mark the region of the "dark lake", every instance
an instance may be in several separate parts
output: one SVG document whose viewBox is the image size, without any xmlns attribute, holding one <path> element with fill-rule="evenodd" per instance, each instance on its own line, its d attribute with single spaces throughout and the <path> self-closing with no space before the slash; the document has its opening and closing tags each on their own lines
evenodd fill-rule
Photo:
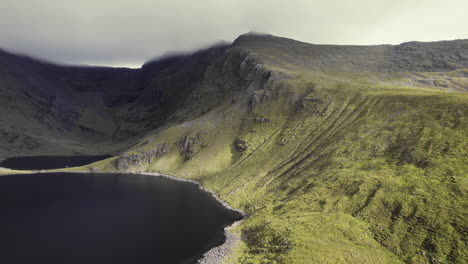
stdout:
<svg viewBox="0 0 468 264">
<path fill-rule="evenodd" d="M 0 167 L 1 167 L 19 170 L 28 170 L 51 169 L 56 169 L 60 168 L 81 166 L 85 165 L 101 160 L 112 157 L 108 155 L 101 155 L 99 156 L 34 156 L 14 157 L 6 159 L 0 163 Z"/>
<path fill-rule="evenodd" d="M 54 264 L 92 264 L 97 263 L 101 264 L 190 263 L 195 263 L 207 250 L 224 242 L 224 228 L 242 217 L 239 213 L 226 209 L 209 194 L 201 190 L 195 184 L 177 181 L 162 177 L 139 175 L 109 174 L 50 173 L 48 174 L 36 174 L 0 176 L 0 263 L 5 264 L 41 263 Z"/>
</svg>

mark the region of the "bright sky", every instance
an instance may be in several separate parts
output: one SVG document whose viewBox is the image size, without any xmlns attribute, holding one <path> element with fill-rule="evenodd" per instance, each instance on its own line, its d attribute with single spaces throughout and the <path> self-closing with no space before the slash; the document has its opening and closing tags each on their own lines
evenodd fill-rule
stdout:
<svg viewBox="0 0 468 264">
<path fill-rule="evenodd" d="M 119 0 L 0 0 L 0 48 L 41 58 L 59 63 L 138 67 L 149 59 L 169 52 L 188 51 L 204 47 L 222 40 L 233 41 L 238 35 L 252 31 L 272 34 L 318 44 L 396 44 L 412 40 L 427 41 L 468 38 L 468 0 L 272 0 Z"/>
</svg>

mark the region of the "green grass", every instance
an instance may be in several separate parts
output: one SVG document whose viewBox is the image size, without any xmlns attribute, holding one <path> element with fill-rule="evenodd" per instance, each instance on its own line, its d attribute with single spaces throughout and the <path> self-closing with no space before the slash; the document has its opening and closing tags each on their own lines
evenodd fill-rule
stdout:
<svg viewBox="0 0 468 264">
<path fill-rule="evenodd" d="M 6 175 L 19 174 L 32 173 L 32 171 L 13 170 L 5 168 L 0 168 L 0 176 Z"/>
<path fill-rule="evenodd" d="M 226 103 L 191 121 L 171 125 L 146 139 L 150 144 L 132 149 L 129 153 L 146 153 L 162 142 L 172 145 L 170 152 L 150 162 L 134 166 L 131 170 L 157 171 L 200 181 L 208 188 L 213 190 L 232 205 L 247 212 L 250 216 L 239 228 L 243 238 L 231 257 L 231 262 L 242 263 L 462 263 L 468 262 L 466 247 L 466 184 L 468 131 L 466 127 L 468 108 L 468 94 L 449 93 L 433 89 L 419 89 L 388 85 L 333 81 L 326 77 L 302 77 L 297 79 L 284 81 L 282 90 L 275 87 L 262 91 L 260 95 L 269 94 L 269 98 L 251 108 L 247 97 L 235 104 Z M 208 145 L 198 149 L 189 161 L 184 161 L 175 143 L 185 136 L 193 136 L 202 131 Z M 240 137 L 250 145 L 242 154 L 233 145 L 236 137 Z M 256 117 L 267 117 L 271 122 L 255 122 Z M 112 169 L 106 162 L 100 162 L 101 170 Z"/>
</svg>

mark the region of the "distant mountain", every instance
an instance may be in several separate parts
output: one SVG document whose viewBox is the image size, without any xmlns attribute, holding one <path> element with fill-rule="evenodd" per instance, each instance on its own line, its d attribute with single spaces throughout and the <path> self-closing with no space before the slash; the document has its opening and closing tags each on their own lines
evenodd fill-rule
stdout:
<svg viewBox="0 0 468 264">
<path fill-rule="evenodd" d="M 361 46 L 315 45 L 269 35 L 247 34 L 239 36 L 231 45 L 220 45 L 188 55 L 173 56 L 146 63 L 141 69 L 70 67 L 54 65 L 4 52 L 0 53 L 0 157 L 39 154 L 111 154 L 116 157 L 84 167 L 95 171 L 153 171 L 197 180 L 235 207 L 243 210 L 250 216 L 238 227 L 244 243 L 238 243 L 231 258 L 237 263 L 468 263 L 466 234 L 467 224 L 468 126 L 468 40 L 429 42 L 410 42 L 397 45 Z"/>
<path fill-rule="evenodd" d="M 201 51 L 192 55 L 176 56 L 147 63 L 140 69 L 94 67 L 75 67 L 55 65 L 27 57 L 0 51 L 0 110 L 2 114 L 0 118 L 0 147 L 0 158 L 10 156 L 37 155 L 94 154 L 115 153 L 132 144 L 131 140 L 158 127 L 180 96 L 197 82 L 213 56 L 223 51 L 224 47 L 214 47 L 205 51 Z"/>
</svg>

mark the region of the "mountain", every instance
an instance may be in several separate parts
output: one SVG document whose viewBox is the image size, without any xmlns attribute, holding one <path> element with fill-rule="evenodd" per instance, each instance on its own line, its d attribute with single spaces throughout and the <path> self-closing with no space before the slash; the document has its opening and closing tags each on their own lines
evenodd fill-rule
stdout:
<svg viewBox="0 0 468 264">
<path fill-rule="evenodd" d="M 57 66 L 4 52 L 0 54 L 1 146 L 1 156 L 36 154 L 93 154 L 112 153 L 115 157 L 73 170 L 159 172 L 199 181 L 233 206 L 246 212 L 248 217 L 234 232 L 243 236 L 229 257 L 237 263 L 468 263 L 467 238 L 468 111 L 468 40 L 429 42 L 410 42 L 397 45 L 361 46 L 315 45 L 275 36 L 249 33 L 240 36 L 230 45 L 220 45 L 191 54 L 167 57 L 147 63 L 138 70 Z"/>
<path fill-rule="evenodd" d="M 140 69 L 61 66 L 47 63 L 23 56 L 14 55 L 0 50 L 0 107 L 2 114 L 0 118 L 0 159 L 11 156 L 36 155 L 103 154 L 109 153 L 115 154 L 133 144 L 132 140 L 157 127 L 176 105 L 177 101 L 196 83 L 204 70 L 217 53 L 223 52 L 224 47 L 219 46 L 191 55 L 181 55 L 147 63 Z"/>
</svg>

